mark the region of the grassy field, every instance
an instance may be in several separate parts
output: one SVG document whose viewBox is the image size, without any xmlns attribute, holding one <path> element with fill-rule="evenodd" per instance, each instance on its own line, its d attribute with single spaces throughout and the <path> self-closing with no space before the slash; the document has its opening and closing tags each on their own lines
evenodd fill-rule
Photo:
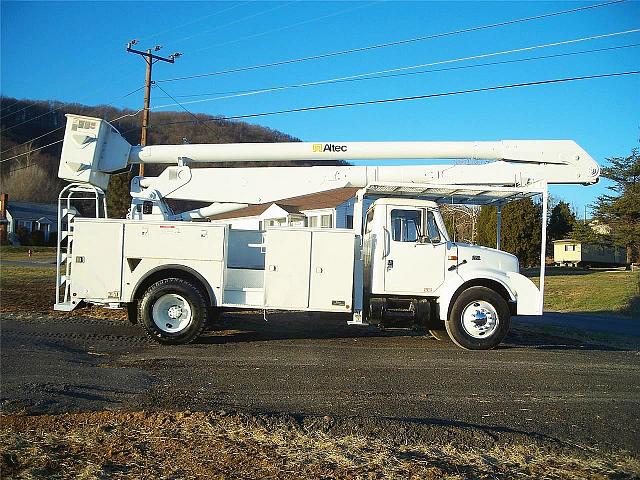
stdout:
<svg viewBox="0 0 640 480">
<path fill-rule="evenodd" d="M 545 280 L 545 310 L 563 312 L 586 312 L 606 315 L 611 314 L 640 318 L 640 272 L 580 270 L 552 268 L 548 270 Z M 539 277 L 530 277 L 535 282 L 539 286 Z"/>
<path fill-rule="evenodd" d="M 36 260 L 34 261 L 43 260 L 54 260 L 56 255 L 56 248 L 52 247 L 18 246 L 19 247 L 9 246 L 2 246 L 0 249 L 0 260 Z M 28 252 L 30 249 L 32 252 L 32 257 L 29 259 Z"/>
<path fill-rule="evenodd" d="M 0 417 L 0 457 L 3 478 L 246 478 L 283 479 L 316 478 L 372 479 L 382 478 L 463 480 L 467 479 L 555 478 L 630 479 L 640 476 L 640 462 L 630 456 L 535 443 L 503 444 L 496 442 L 479 449 L 463 443 L 455 445 L 446 440 L 429 442 L 393 440 L 359 432 L 357 428 L 352 432 L 334 431 L 331 417 L 311 418 L 301 422 L 288 416 L 276 417 L 204 412 L 102 412 L 30 416 L 12 415 Z"/>
</svg>

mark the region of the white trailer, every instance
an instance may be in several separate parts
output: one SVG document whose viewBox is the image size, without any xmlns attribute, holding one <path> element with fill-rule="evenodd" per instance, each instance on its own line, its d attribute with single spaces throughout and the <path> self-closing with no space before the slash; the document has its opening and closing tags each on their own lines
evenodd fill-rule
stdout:
<svg viewBox="0 0 640 480">
<path fill-rule="evenodd" d="M 546 218 L 547 183 L 597 183 L 599 165 L 572 141 L 308 143 L 130 146 L 107 121 L 69 114 L 58 176 L 71 182 L 60 194 L 57 296 L 56 309 L 68 311 L 87 303 L 128 309 L 130 321 L 139 322 L 151 337 L 165 344 L 188 343 L 200 335 L 207 321 L 225 309 L 264 309 L 346 313 L 351 324 L 420 325 L 440 337 L 447 335 L 462 348 L 487 349 L 497 346 L 508 332 L 511 315 L 538 315 L 542 313 L 546 227 L 543 221 L 540 289 L 519 273 L 517 257 L 495 249 L 451 242 L 439 212 L 438 201 L 497 206 L 534 195 L 542 195 Z M 293 227 L 262 231 L 238 230 L 197 220 L 213 214 L 288 197 L 348 186 L 357 187 L 353 230 L 333 230 Z M 136 163 L 173 163 L 157 177 L 134 177 L 131 189 L 133 200 L 127 219 L 107 219 L 104 195 L 110 175 Z M 417 159 L 423 164 L 404 166 L 337 166 L 240 168 L 189 168 L 192 162 L 300 160 L 334 160 L 338 159 Z M 204 209 L 174 214 L 166 203 L 166 199 L 187 199 L 214 202 Z M 488 162 L 474 165 L 434 163 L 432 159 L 456 159 L 475 158 Z M 94 218 L 79 217 L 77 201 L 92 201 Z"/>
</svg>

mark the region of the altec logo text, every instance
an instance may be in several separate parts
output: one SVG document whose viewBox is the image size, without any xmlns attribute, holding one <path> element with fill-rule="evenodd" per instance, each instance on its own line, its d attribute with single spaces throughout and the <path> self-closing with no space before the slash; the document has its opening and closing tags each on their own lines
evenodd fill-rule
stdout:
<svg viewBox="0 0 640 480">
<path fill-rule="evenodd" d="M 347 145 L 325 144 L 313 144 L 313 152 L 347 152 Z"/>
</svg>

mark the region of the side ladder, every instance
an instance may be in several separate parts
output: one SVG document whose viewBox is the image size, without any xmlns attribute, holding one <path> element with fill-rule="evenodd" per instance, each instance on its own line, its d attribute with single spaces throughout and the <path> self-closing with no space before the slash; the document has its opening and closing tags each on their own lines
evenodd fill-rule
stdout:
<svg viewBox="0 0 640 480">
<path fill-rule="evenodd" d="M 53 310 L 64 311 L 71 311 L 78 306 L 78 302 L 71 299 L 72 261 L 74 230 L 74 218 L 81 216 L 96 218 L 107 218 L 106 196 L 103 190 L 92 185 L 75 183 L 67 186 L 60 193 L 58 199 L 58 228 L 56 274 L 56 302 Z"/>
</svg>

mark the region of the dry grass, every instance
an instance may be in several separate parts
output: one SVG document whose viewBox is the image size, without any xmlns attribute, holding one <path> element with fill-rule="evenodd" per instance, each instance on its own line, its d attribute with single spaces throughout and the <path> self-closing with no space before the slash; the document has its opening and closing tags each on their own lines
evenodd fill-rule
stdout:
<svg viewBox="0 0 640 480">
<path fill-rule="evenodd" d="M 360 479 L 387 478 L 455 479 L 474 478 L 482 479 L 509 478 L 639 478 L 640 462 L 631 458 L 617 455 L 554 453 L 537 445 L 494 446 L 482 451 L 451 445 L 386 443 L 378 438 L 358 435 L 332 435 L 322 426 L 331 422 L 329 417 L 319 418 L 309 424 L 300 424 L 290 418 L 269 418 L 235 414 L 193 413 L 98 412 L 72 414 L 32 416 L 11 415 L 0 418 L 0 448 L 3 478 L 289 478 L 337 478 Z"/>
<path fill-rule="evenodd" d="M 36 267 L 0 264 L 0 313 L 10 313 L 24 314 L 28 316 L 43 314 L 68 317 L 76 314 L 87 317 L 117 319 L 126 319 L 126 312 L 122 310 L 111 310 L 100 308 L 95 306 L 69 313 L 53 311 L 53 306 L 55 302 L 55 266 Z"/>
</svg>

